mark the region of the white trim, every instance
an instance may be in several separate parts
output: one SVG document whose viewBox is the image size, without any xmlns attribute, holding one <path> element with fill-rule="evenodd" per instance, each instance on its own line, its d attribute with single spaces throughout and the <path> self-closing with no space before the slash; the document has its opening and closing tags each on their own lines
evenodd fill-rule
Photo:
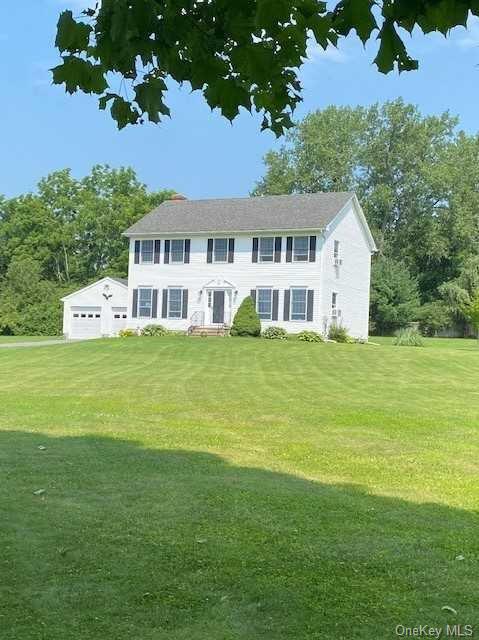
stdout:
<svg viewBox="0 0 479 640">
<path fill-rule="evenodd" d="M 107 276 L 71 293 L 59 299 L 63 302 L 68 301 L 70 298 L 90 289 L 91 288 L 96 286 L 106 281 L 116 284 L 128 290 L 128 284 L 125 284 L 113 278 Z"/>
</svg>

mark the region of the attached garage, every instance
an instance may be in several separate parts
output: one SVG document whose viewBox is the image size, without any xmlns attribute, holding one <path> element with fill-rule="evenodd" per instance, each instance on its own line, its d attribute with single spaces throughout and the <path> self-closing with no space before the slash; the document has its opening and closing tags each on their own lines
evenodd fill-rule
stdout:
<svg viewBox="0 0 479 640">
<path fill-rule="evenodd" d="M 127 326 L 127 281 L 122 279 L 108 277 L 102 279 L 61 299 L 64 303 L 63 334 L 70 339 L 88 339 L 118 335 L 119 331 Z"/>
</svg>

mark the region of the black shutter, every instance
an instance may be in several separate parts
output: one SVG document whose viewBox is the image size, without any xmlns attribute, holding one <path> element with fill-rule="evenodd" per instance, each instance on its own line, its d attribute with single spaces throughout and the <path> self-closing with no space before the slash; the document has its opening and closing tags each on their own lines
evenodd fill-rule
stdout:
<svg viewBox="0 0 479 640">
<path fill-rule="evenodd" d="M 154 263 L 159 265 L 160 261 L 160 253 L 161 241 L 159 240 L 155 240 L 154 243 Z"/>
<path fill-rule="evenodd" d="M 279 290 L 273 290 L 272 307 L 272 320 L 277 322 L 278 318 L 279 296 Z"/>
<path fill-rule="evenodd" d="M 153 289 L 152 296 L 152 310 L 151 317 L 153 318 L 157 318 L 158 298 L 158 291 L 157 289 Z"/>
<path fill-rule="evenodd" d="M 287 237 L 286 252 L 286 262 L 292 262 L 293 237 Z"/>
<path fill-rule="evenodd" d="M 138 290 L 134 288 L 133 292 L 132 311 L 132 316 L 133 318 L 137 318 L 138 314 Z"/>
<path fill-rule="evenodd" d="M 213 257 L 213 242 L 214 242 L 212 238 L 209 238 L 207 244 L 207 263 L 212 263 Z"/>
<path fill-rule="evenodd" d="M 164 262 L 165 264 L 169 263 L 170 251 L 170 240 L 165 240 L 164 243 Z"/>
<path fill-rule="evenodd" d="M 190 239 L 185 239 L 184 244 L 184 263 L 187 264 L 190 262 L 190 247 L 191 243 Z"/>
<path fill-rule="evenodd" d="M 283 320 L 288 321 L 290 318 L 290 290 L 288 289 L 284 291 L 284 307 Z"/>
<path fill-rule="evenodd" d="M 141 241 L 139 240 L 135 240 L 134 247 L 134 262 L 135 264 L 139 264 L 140 260 L 140 253 Z"/>
<path fill-rule="evenodd" d="M 274 262 L 279 263 L 281 262 L 282 240 L 282 237 L 276 237 L 275 240 L 274 258 Z"/>
<path fill-rule="evenodd" d="M 257 264 L 258 260 L 258 245 L 259 241 L 257 237 L 252 239 L 252 262 Z"/>
<path fill-rule="evenodd" d="M 233 263 L 234 261 L 235 238 L 230 238 L 228 241 L 228 263 Z"/>
<path fill-rule="evenodd" d="M 183 289 L 182 294 L 182 318 L 185 319 L 188 317 L 188 289 Z"/>
<path fill-rule="evenodd" d="M 316 260 L 316 236 L 310 236 L 309 251 L 309 261 L 311 262 L 315 262 Z"/>
<path fill-rule="evenodd" d="M 250 297 L 252 298 L 255 308 L 256 306 L 256 290 L 254 289 L 253 288 L 250 292 Z"/>
<path fill-rule="evenodd" d="M 307 321 L 312 321 L 313 319 L 314 294 L 314 290 L 310 289 L 309 289 L 307 293 Z"/>
<path fill-rule="evenodd" d="M 168 310 L 167 311 L 168 299 L 168 291 L 167 289 L 163 289 L 162 298 L 162 318 L 167 318 L 167 314 Z"/>
</svg>

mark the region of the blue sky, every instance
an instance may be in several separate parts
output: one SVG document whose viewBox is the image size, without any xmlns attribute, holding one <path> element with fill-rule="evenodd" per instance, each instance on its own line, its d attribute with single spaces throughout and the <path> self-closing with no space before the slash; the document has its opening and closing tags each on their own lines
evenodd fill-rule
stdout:
<svg viewBox="0 0 479 640">
<path fill-rule="evenodd" d="M 85 175 L 94 164 L 107 163 L 112 166 L 131 165 L 150 189 L 173 188 L 191 198 L 238 196 L 247 195 L 263 172 L 262 157 L 267 150 L 280 144 L 270 132 L 260 132 L 260 119 L 244 113 L 231 125 L 207 107 L 199 94 L 191 94 L 188 90 L 173 88 L 167 98 L 173 117 L 159 126 L 147 124 L 118 132 L 108 114 L 98 110 L 96 98 L 82 95 L 69 96 L 59 87 L 51 86 L 49 69 L 59 62 L 53 43 L 57 18 L 62 9 L 71 7 L 77 10 L 84 0 L 23 0 L 19 2 L 2 2 L 0 9 L 0 67 L 3 82 L 0 87 L 2 114 L 0 121 L 0 193 L 10 197 L 34 189 L 38 180 L 54 170 L 69 167 L 77 178 Z M 436 34 L 427 37 L 417 34 L 410 41 L 410 52 L 421 59 L 420 70 L 399 76 L 396 72 L 384 77 L 372 66 L 376 45 L 372 43 L 365 51 L 355 37 L 351 37 L 337 49 L 324 52 L 312 47 L 310 60 L 301 71 L 304 88 L 304 102 L 295 114 L 300 117 L 309 111 L 331 105 L 364 105 L 399 97 L 418 105 L 424 113 L 433 114 L 447 110 L 460 117 L 460 126 L 470 133 L 478 132 L 477 109 L 479 94 L 479 20 L 471 20 L 468 29 L 456 29 L 448 40 Z"/>
</svg>

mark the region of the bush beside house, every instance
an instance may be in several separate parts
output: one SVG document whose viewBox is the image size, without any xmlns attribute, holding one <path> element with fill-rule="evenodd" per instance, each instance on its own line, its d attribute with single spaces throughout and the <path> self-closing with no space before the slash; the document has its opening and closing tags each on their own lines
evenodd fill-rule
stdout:
<svg viewBox="0 0 479 640">
<path fill-rule="evenodd" d="M 261 335 L 261 325 L 259 317 L 256 311 L 254 303 L 251 297 L 249 296 L 243 300 L 236 313 L 231 327 L 230 334 L 233 336 L 249 336 L 256 337 Z"/>
</svg>

